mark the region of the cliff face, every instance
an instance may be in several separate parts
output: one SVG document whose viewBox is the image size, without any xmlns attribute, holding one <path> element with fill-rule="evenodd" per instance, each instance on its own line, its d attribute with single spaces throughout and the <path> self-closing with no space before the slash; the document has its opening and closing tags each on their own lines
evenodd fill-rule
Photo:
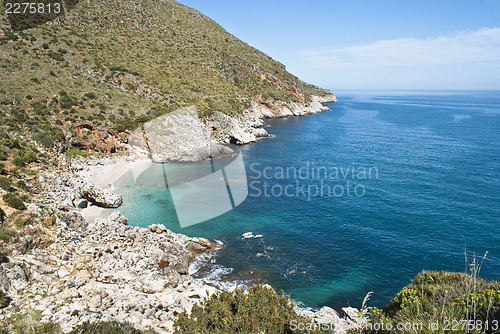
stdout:
<svg viewBox="0 0 500 334">
<path fill-rule="evenodd" d="M 269 136 L 264 127 L 265 119 L 279 117 L 302 116 L 330 110 L 323 104 L 337 101 L 333 94 L 322 97 L 312 95 L 310 103 L 298 102 L 287 102 L 271 100 L 265 100 L 259 97 L 252 100 L 251 107 L 237 116 L 230 116 L 218 111 L 213 112 L 210 116 L 199 117 L 194 107 L 181 109 L 153 120 L 144 124 L 142 128 L 133 132 L 129 141 L 131 151 L 141 158 L 150 158 L 155 162 L 181 161 L 196 162 L 231 154 L 234 150 L 220 144 L 246 144 L 254 142 L 260 138 Z"/>
</svg>

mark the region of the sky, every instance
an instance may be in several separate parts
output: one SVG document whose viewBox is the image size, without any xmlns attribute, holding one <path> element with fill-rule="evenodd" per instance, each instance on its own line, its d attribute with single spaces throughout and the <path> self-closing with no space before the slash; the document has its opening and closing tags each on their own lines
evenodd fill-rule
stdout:
<svg viewBox="0 0 500 334">
<path fill-rule="evenodd" d="M 405 1 L 397 0 L 361 1 L 311 0 L 307 1 L 259 0 L 246 1 L 222 0 L 177 0 L 182 3 L 198 10 L 214 20 L 233 35 L 284 64 L 290 72 L 307 82 L 334 90 L 373 89 L 428 89 L 432 90 L 483 89 L 500 89 L 500 0 L 435 0 Z"/>
</svg>

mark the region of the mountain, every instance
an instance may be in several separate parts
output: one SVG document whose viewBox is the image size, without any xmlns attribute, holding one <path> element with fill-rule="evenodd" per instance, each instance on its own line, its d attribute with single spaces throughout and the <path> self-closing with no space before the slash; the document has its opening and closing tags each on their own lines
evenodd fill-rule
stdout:
<svg viewBox="0 0 500 334">
<path fill-rule="evenodd" d="M 52 21 L 25 30 L 10 30 L 20 26 L 4 18 L 2 22 L 3 34 L 0 38 L 0 101 L 5 117 L 11 120 L 9 131 L 21 129 L 23 121 L 37 141 L 49 146 L 55 144 L 69 148 L 109 152 L 125 149 L 119 144 L 127 141 L 131 131 L 140 124 L 181 107 L 194 105 L 203 119 L 218 111 L 233 118 L 256 106 L 256 102 L 269 106 L 278 102 L 306 106 L 314 96 L 328 96 L 331 92 L 303 82 L 285 70 L 285 66 L 233 36 L 212 20 L 195 10 L 171 0 L 157 1 L 120 0 L 116 1 L 93 0 L 66 4 L 66 14 Z"/>
</svg>

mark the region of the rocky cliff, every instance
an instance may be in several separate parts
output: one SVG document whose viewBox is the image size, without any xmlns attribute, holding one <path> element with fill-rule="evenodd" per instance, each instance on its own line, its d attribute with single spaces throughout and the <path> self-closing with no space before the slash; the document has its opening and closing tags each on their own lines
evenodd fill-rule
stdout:
<svg viewBox="0 0 500 334">
<path fill-rule="evenodd" d="M 147 122 L 139 129 L 132 133 L 129 142 L 131 151 L 139 157 L 147 157 L 156 162 L 182 161 L 197 162 L 233 153 L 232 149 L 220 144 L 246 144 L 254 142 L 263 137 L 267 137 L 268 133 L 264 128 L 266 119 L 270 118 L 309 115 L 329 110 L 324 103 L 333 103 L 337 101 L 334 94 L 321 97 L 312 95 L 310 103 L 300 102 L 287 102 L 257 98 L 252 100 L 251 107 L 240 114 L 235 116 L 230 116 L 216 110 L 208 116 L 199 117 L 195 107 L 182 108 Z"/>
</svg>

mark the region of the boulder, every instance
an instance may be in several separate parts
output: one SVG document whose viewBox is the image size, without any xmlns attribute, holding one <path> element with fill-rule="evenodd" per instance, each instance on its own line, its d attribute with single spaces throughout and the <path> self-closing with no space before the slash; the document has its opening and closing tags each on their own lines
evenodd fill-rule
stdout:
<svg viewBox="0 0 500 334">
<path fill-rule="evenodd" d="M 98 206 L 106 208 L 115 208 L 119 207 L 122 203 L 122 196 L 115 194 L 110 191 L 106 189 L 102 189 L 96 186 L 89 184 L 85 184 L 81 189 L 82 195 L 89 201 Z"/>
<path fill-rule="evenodd" d="M 86 229 L 88 224 L 84 217 L 78 212 L 76 211 L 72 211 L 68 212 L 60 213 L 58 218 L 55 223 L 61 224 L 61 220 L 65 223 L 67 227 L 73 230 L 80 231 L 82 231 Z"/>
<path fill-rule="evenodd" d="M 75 207 L 80 208 L 78 209 L 82 209 L 87 208 L 88 204 L 88 201 L 85 199 L 79 199 L 74 202 Z"/>
</svg>

